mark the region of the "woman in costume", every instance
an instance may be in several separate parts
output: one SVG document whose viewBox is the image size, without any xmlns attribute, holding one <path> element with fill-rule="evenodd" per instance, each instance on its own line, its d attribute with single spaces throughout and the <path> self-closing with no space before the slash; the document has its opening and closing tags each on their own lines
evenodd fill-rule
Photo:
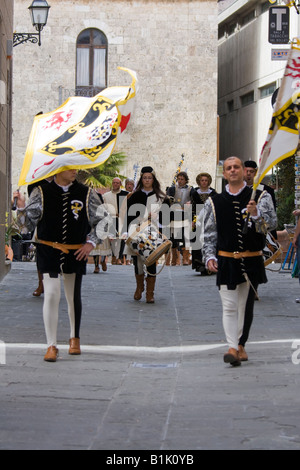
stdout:
<svg viewBox="0 0 300 470">
<path fill-rule="evenodd" d="M 141 225 L 148 220 L 159 228 L 161 225 L 161 220 L 160 213 L 162 204 L 165 203 L 169 204 L 168 200 L 162 190 L 152 167 L 148 166 L 142 168 L 140 177 L 135 192 L 127 199 L 127 231 L 129 236 Z M 134 296 L 134 300 L 140 300 L 144 291 L 144 282 L 145 278 L 143 261 L 141 257 L 133 253 L 133 262 L 135 270 L 136 283 L 137 287 Z M 147 303 L 154 303 L 154 292 L 156 280 L 156 262 L 152 265 L 147 267 L 146 286 L 146 299 Z"/>
</svg>

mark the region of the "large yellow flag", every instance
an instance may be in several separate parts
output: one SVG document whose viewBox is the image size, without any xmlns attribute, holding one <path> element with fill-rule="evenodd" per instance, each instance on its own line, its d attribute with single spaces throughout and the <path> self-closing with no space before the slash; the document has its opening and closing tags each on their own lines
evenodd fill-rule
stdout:
<svg viewBox="0 0 300 470">
<path fill-rule="evenodd" d="M 121 135 L 126 128 L 132 114 L 137 88 L 137 78 L 135 72 L 126 68 L 118 68 L 127 72 L 132 76 L 132 82 L 130 86 L 111 87 L 104 90 L 93 98 L 71 97 L 59 108 L 52 112 L 36 116 L 33 125 L 26 152 L 19 182 L 19 186 L 34 183 L 66 170 L 92 168 L 100 165 L 106 161 L 113 151 Z"/>
<path fill-rule="evenodd" d="M 297 149 L 299 142 L 300 99 L 300 38 L 295 38 L 290 49 L 287 63 L 283 79 L 278 94 L 273 113 L 271 124 L 268 133 L 267 139 L 264 145 L 260 156 L 258 172 L 254 181 L 253 188 L 255 190 L 266 174 L 277 164 L 284 159 L 294 155 Z"/>
</svg>

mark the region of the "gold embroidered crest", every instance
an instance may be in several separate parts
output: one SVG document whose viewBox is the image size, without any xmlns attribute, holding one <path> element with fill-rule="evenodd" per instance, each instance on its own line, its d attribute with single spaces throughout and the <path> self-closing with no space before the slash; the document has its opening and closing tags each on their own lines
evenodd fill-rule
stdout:
<svg viewBox="0 0 300 470">
<path fill-rule="evenodd" d="M 73 200 L 72 202 L 71 200 L 71 208 L 72 212 L 74 215 L 75 220 L 78 220 L 79 216 L 79 214 L 83 208 L 84 205 L 82 201 L 77 200 Z"/>
</svg>

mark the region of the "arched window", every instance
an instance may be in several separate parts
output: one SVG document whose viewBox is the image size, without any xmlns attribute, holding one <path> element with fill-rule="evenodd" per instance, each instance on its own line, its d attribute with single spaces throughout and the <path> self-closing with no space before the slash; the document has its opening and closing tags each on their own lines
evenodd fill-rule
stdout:
<svg viewBox="0 0 300 470">
<path fill-rule="evenodd" d="M 84 96 L 94 96 L 102 90 L 107 87 L 107 52 L 108 44 L 106 36 L 100 30 L 91 28 L 93 29 L 87 29 L 80 33 L 77 40 L 77 62 L 76 85 L 76 94 Z"/>
</svg>

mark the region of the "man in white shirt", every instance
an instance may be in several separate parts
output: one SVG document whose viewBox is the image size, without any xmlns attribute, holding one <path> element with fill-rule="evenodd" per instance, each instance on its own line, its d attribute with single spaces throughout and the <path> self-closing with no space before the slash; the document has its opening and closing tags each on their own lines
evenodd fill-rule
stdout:
<svg viewBox="0 0 300 470">
<path fill-rule="evenodd" d="M 128 194 L 129 191 L 121 190 L 121 186 L 122 182 L 120 178 L 117 177 L 112 180 L 112 188 L 110 192 L 103 194 L 103 198 L 106 210 L 107 210 L 113 219 L 116 234 L 116 238 L 110 239 L 112 254 L 112 264 L 116 264 L 121 265 L 122 261 L 120 257 L 121 244 L 121 240 L 120 233 L 122 233 L 122 227 L 120 227 L 119 219 L 120 209 L 124 201 Z"/>
</svg>

